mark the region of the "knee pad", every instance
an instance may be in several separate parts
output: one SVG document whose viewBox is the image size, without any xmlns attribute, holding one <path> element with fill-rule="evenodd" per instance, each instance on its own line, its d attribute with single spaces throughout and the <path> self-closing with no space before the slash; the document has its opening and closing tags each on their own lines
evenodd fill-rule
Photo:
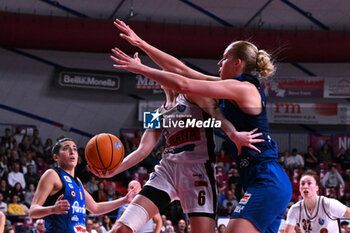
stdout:
<svg viewBox="0 0 350 233">
<path fill-rule="evenodd" d="M 140 205 L 135 203 L 130 203 L 118 221 L 124 225 L 130 228 L 134 233 L 139 231 L 142 227 L 145 223 L 146 224 L 149 219 L 149 215 L 145 208 Z"/>
</svg>

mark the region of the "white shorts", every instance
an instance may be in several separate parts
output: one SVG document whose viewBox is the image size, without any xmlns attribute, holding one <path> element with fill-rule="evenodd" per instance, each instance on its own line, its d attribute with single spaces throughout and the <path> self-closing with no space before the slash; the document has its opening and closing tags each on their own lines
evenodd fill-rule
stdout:
<svg viewBox="0 0 350 233">
<path fill-rule="evenodd" d="M 217 200 L 215 178 L 215 169 L 213 164 L 209 162 L 205 163 L 175 163 L 175 162 L 163 159 L 155 168 L 155 172 L 151 174 L 149 179 L 145 185 L 148 185 L 167 193 L 172 201 L 179 199 L 184 213 L 216 214 Z"/>
</svg>

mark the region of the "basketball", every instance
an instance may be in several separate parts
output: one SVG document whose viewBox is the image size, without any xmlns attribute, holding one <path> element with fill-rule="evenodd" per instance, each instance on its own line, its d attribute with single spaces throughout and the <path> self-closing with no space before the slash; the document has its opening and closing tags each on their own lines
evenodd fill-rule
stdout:
<svg viewBox="0 0 350 233">
<path fill-rule="evenodd" d="M 125 153 L 124 147 L 120 139 L 115 136 L 111 134 L 102 133 L 97 135 L 90 139 L 86 146 L 85 151 L 85 157 L 87 162 L 89 166 L 101 171 L 102 173 L 106 173 L 106 170 L 110 172 L 116 169 L 121 163 L 124 157 Z"/>
</svg>

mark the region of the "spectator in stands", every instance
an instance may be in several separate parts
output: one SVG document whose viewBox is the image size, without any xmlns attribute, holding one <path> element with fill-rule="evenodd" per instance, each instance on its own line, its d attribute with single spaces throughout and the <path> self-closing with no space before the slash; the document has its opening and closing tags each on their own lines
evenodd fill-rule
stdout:
<svg viewBox="0 0 350 233">
<path fill-rule="evenodd" d="M 110 217 L 108 215 L 104 215 L 102 220 L 101 233 L 106 233 L 111 230 L 112 226 L 112 223 Z"/>
<path fill-rule="evenodd" d="M 30 163 L 27 167 L 27 172 L 24 176 L 26 184 L 27 185 L 34 184 L 35 188 L 37 185 L 39 180 L 39 176 L 34 172 L 34 166 L 31 164 Z"/>
<path fill-rule="evenodd" d="M 304 167 L 304 160 L 302 156 L 298 153 L 297 149 L 294 148 L 292 151 L 292 154 L 285 159 L 285 166 L 288 170 L 299 169 L 303 169 Z"/>
<path fill-rule="evenodd" d="M 181 219 L 178 221 L 177 228 L 176 232 L 179 233 L 185 233 L 186 231 L 186 221 L 183 219 Z"/>
<path fill-rule="evenodd" d="M 43 158 L 46 160 L 50 158 L 51 158 L 51 154 L 53 143 L 52 144 L 52 140 L 53 139 L 50 138 L 46 139 L 44 147 L 43 146 L 44 151 Z"/>
<path fill-rule="evenodd" d="M 134 138 L 132 140 L 132 150 L 136 150 L 138 148 L 141 141 L 141 138 L 142 134 L 140 130 L 136 130 L 134 134 Z"/>
<path fill-rule="evenodd" d="M 31 146 L 36 154 L 36 156 L 38 156 L 42 157 L 44 152 L 43 147 L 39 140 L 39 138 L 34 138 L 33 143 L 32 142 Z"/>
<path fill-rule="evenodd" d="M 0 154 L 0 178 L 7 178 L 8 172 L 7 162 L 6 159 L 7 159 L 5 155 L 6 154 Z M 5 151 L 4 147 L 1 148 Z"/>
<path fill-rule="evenodd" d="M 305 161 L 305 170 L 311 169 L 313 170 L 317 170 L 318 163 L 318 159 L 313 150 L 313 148 L 312 146 L 308 146 L 307 150 L 309 151 L 304 155 Z"/>
<path fill-rule="evenodd" d="M 9 128 L 5 128 L 4 135 L 2 138 L 2 143 L 5 145 L 9 143 L 11 135 L 11 132 Z"/>
<path fill-rule="evenodd" d="M 336 161 L 342 165 L 342 169 L 345 170 L 350 169 L 350 148 L 347 148 L 346 150 L 343 148 L 341 148 L 341 149 L 335 157 L 336 157 Z"/>
<path fill-rule="evenodd" d="M 13 136 L 17 143 L 20 144 L 18 143 L 22 142 L 24 134 L 25 134 L 25 130 L 23 128 L 22 130 L 18 127 L 16 127 L 15 132 L 15 134 Z"/>
<path fill-rule="evenodd" d="M 18 202 L 24 202 L 24 192 L 25 194 L 24 190 L 19 182 L 18 181 L 12 189 L 11 192 L 11 196 L 16 195 L 18 196 Z"/>
<path fill-rule="evenodd" d="M 107 188 L 106 197 L 107 197 L 107 201 L 109 201 L 114 200 L 118 198 L 118 193 L 116 191 L 116 184 L 112 182 L 112 184 L 111 182 Z"/>
<path fill-rule="evenodd" d="M 14 187 L 17 182 L 19 182 L 21 185 L 23 189 L 24 187 L 25 189 L 26 185 L 23 173 L 21 172 L 20 171 L 20 165 L 17 161 L 14 165 L 14 170 L 9 173 L 8 176 L 8 183 L 10 187 Z"/>
<path fill-rule="evenodd" d="M 24 136 L 22 141 L 19 146 L 20 151 L 24 154 L 25 154 L 29 151 L 34 151 L 28 138 L 28 136 Z"/>
<path fill-rule="evenodd" d="M 166 226 L 165 231 L 165 233 L 175 233 L 174 228 L 173 226 Z"/>
<path fill-rule="evenodd" d="M 5 214 L 7 214 L 7 204 L 8 203 L 4 202 L 4 197 L 2 193 L 0 191 L 0 212 L 1 212 Z"/>
<path fill-rule="evenodd" d="M 223 209 L 220 210 L 218 214 L 220 216 L 226 217 L 230 217 L 231 216 L 233 212 L 235 207 L 234 208 L 233 204 L 230 202 L 227 203 L 227 208 Z"/>
<path fill-rule="evenodd" d="M 221 162 L 226 171 L 228 171 L 230 166 L 231 161 L 230 157 L 229 157 L 223 147 L 222 149 L 221 147 L 219 155 L 217 157 L 217 163 Z"/>
<path fill-rule="evenodd" d="M 319 162 L 321 163 L 325 163 L 332 162 L 332 155 L 331 151 L 329 147 L 329 144 L 325 143 L 322 147 L 319 153 Z"/>
<path fill-rule="evenodd" d="M 226 194 L 226 198 L 224 199 L 222 204 L 222 208 L 226 208 L 225 209 L 227 208 L 227 204 L 230 203 L 234 206 L 232 207 L 235 208 L 238 204 L 237 198 L 235 197 L 234 193 L 230 190 L 228 190 Z"/>
<path fill-rule="evenodd" d="M 86 184 L 86 188 L 89 193 L 92 194 L 98 190 L 98 186 L 97 184 L 98 182 L 95 176 L 93 174 L 90 178 L 90 179 Z"/>
<path fill-rule="evenodd" d="M 220 224 L 218 227 L 218 232 L 220 233 L 224 233 L 224 232 L 226 228 L 227 227 L 223 224 Z"/>
<path fill-rule="evenodd" d="M 101 228 L 98 220 L 96 218 L 94 219 L 93 220 L 93 228 L 97 233 L 101 233 Z"/>
<path fill-rule="evenodd" d="M 350 207 L 350 190 L 346 190 L 344 195 L 341 197 L 340 196 L 340 201 L 345 205 L 348 207 Z"/>
<path fill-rule="evenodd" d="M 46 229 L 45 227 L 45 223 L 44 219 L 37 219 L 34 225 L 35 228 L 34 233 L 44 233 Z"/>
<path fill-rule="evenodd" d="M 237 200 L 240 200 L 242 196 L 242 186 L 240 180 L 240 176 L 238 170 L 235 168 L 231 168 L 229 172 L 231 173 L 231 175 L 228 180 L 228 183 L 229 187 L 232 187 L 232 184 L 235 184 L 235 188 L 234 195 L 236 196 Z"/>
<path fill-rule="evenodd" d="M 17 142 L 15 140 L 13 136 L 10 136 L 8 141 L 6 141 L 4 145 L 5 145 L 5 148 L 8 148 L 12 150 L 15 150 L 17 146 Z"/>
<path fill-rule="evenodd" d="M 4 233 L 16 233 L 15 230 L 16 229 L 12 226 L 6 226 Z"/>
<path fill-rule="evenodd" d="M 38 139 L 39 140 L 39 144 L 42 145 L 43 145 L 41 137 L 39 135 L 39 131 L 38 129 L 34 129 L 33 134 L 30 138 L 29 136 L 29 141 L 32 145 L 34 143 L 35 139 Z"/>
<path fill-rule="evenodd" d="M 26 215 L 26 213 L 24 207 L 20 204 L 18 199 L 19 199 L 17 195 L 13 195 L 12 198 L 11 202 L 8 205 L 8 214 L 13 215 Z M 12 216 L 14 217 L 9 217 L 9 220 L 12 222 L 23 222 L 23 218 L 17 217 L 19 216 Z"/>
<path fill-rule="evenodd" d="M 0 185 L 0 193 L 2 193 L 4 197 L 4 201 L 6 202 L 10 201 L 10 192 L 7 181 L 6 179 L 2 179 Z"/>
<path fill-rule="evenodd" d="M 340 185 L 340 187 L 344 187 L 345 185 L 343 178 L 341 176 L 337 170 L 336 165 L 337 164 L 331 164 L 330 169 L 331 170 L 327 172 L 323 178 L 322 177 L 321 183 L 324 188 L 338 188 L 338 185 Z"/>
<path fill-rule="evenodd" d="M 32 183 L 31 182 L 28 186 L 28 190 L 25 192 L 24 197 L 24 203 L 28 206 L 30 207 L 31 203 L 35 193 L 35 188 L 36 186 Z"/>
<path fill-rule="evenodd" d="M 98 190 L 93 193 L 93 198 L 98 202 L 108 201 L 107 200 L 107 195 L 104 188 L 105 186 L 103 181 L 100 181 L 98 184 Z"/>
<path fill-rule="evenodd" d="M 86 232 L 91 233 L 97 233 L 97 232 L 94 228 L 94 223 L 92 219 L 91 218 L 87 218 L 89 219 L 86 219 Z"/>
</svg>

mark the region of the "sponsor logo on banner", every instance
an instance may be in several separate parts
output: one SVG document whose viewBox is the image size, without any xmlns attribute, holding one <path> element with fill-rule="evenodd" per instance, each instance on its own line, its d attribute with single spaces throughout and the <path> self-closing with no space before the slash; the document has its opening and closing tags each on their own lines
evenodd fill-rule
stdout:
<svg viewBox="0 0 350 233">
<path fill-rule="evenodd" d="M 267 111 L 270 123 L 295 124 L 338 124 L 339 120 L 338 111 L 338 104 L 330 103 L 271 103 L 267 105 Z"/>
<path fill-rule="evenodd" d="M 276 77 L 268 80 L 261 80 L 261 87 L 263 88 L 264 92 L 267 97 L 278 97 L 282 98 L 291 97 L 303 97 L 301 98 L 310 97 L 323 97 L 324 77 Z"/>
<path fill-rule="evenodd" d="M 350 96 L 350 78 L 346 77 L 342 78 L 328 77 L 330 78 L 325 78 L 324 93 L 324 97 L 327 98 L 349 98 Z"/>
<path fill-rule="evenodd" d="M 158 83 L 142 75 L 136 75 L 136 81 L 137 79 L 136 85 L 136 89 L 161 89 L 161 85 Z"/>
<path fill-rule="evenodd" d="M 97 89 L 112 90 L 118 90 L 120 86 L 120 78 L 119 76 L 111 75 L 100 73 L 80 71 L 60 71 L 58 75 L 58 84 L 63 87 L 89 88 Z"/>
</svg>

